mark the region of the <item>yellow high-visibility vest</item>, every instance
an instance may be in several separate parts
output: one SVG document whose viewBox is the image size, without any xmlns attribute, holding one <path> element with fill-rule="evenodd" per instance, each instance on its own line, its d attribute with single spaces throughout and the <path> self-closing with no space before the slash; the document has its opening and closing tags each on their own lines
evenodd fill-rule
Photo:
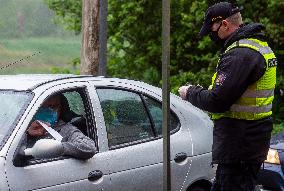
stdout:
<svg viewBox="0 0 284 191">
<path fill-rule="evenodd" d="M 266 42 L 257 39 L 249 38 L 247 39 L 243 39 L 235 42 L 226 49 L 225 53 L 236 47 L 245 47 L 250 48 L 259 52 L 264 58 L 266 62 L 266 70 L 263 76 L 257 81 L 248 87 L 239 99 L 231 106 L 229 110 L 223 113 L 212 113 L 211 118 L 214 120 L 219 119 L 225 117 L 239 119 L 252 120 L 256 120 L 268 117 L 272 115 L 272 104 L 274 97 L 274 90 L 276 82 L 276 72 L 277 60 L 273 52 Z M 213 87 L 214 82 L 217 75 L 217 73 L 215 73 L 212 78 L 212 83 L 210 87 Z"/>
</svg>

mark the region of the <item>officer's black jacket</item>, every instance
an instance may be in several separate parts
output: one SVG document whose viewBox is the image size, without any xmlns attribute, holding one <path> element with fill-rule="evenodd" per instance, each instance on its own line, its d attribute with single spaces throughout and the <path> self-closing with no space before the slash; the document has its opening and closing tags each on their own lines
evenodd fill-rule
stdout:
<svg viewBox="0 0 284 191">
<path fill-rule="evenodd" d="M 236 47 L 225 53 L 226 48 L 236 41 L 245 38 L 255 38 L 261 40 L 266 41 L 264 34 L 260 31 L 265 27 L 259 24 L 249 24 L 241 27 L 226 39 L 224 46 L 221 52 L 218 68 L 216 68 L 217 74 L 212 91 L 199 86 L 192 86 L 188 89 L 187 98 L 192 104 L 204 110 L 215 113 L 219 113 L 228 111 L 231 105 L 242 95 L 249 85 L 257 81 L 264 73 L 266 69 L 266 63 L 264 57 L 258 52 L 252 49 L 244 47 Z M 250 121 L 227 118 L 223 118 L 214 121 L 213 140 L 213 146 L 212 150 L 213 158 L 213 163 L 217 163 L 262 162 L 266 157 L 269 146 L 270 136 L 272 128 L 272 120 L 270 117 L 265 119 Z"/>
</svg>

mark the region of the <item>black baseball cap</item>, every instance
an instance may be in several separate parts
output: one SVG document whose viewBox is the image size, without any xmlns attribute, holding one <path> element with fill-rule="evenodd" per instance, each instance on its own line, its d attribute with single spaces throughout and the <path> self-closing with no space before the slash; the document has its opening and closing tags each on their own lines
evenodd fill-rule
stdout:
<svg viewBox="0 0 284 191">
<path fill-rule="evenodd" d="M 238 7 L 237 5 L 227 2 L 221 2 L 213 5 L 208 8 L 205 14 L 203 25 L 199 33 L 200 37 L 202 37 L 208 34 L 211 30 L 213 23 L 219 20 L 223 20 L 227 18 L 236 13 L 240 12 L 243 8 L 244 7 Z"/>
</svg>

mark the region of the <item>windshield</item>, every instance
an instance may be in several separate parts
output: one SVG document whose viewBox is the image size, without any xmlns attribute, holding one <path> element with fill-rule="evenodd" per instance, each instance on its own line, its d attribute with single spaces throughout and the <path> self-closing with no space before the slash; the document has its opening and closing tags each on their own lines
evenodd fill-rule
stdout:
<svg viewBox="0 0 284 191">
<path fill-rule="evenodd" d="M 13 128 L 17 123 L 20 118 L 28 105 L 32 97 L 31 93 L 24 92 L 6 91 L 0 91 L 1 108 L 0 111 L 0 144 L 1 146 L 4 139 L 4 138 L 8 136 L 10 131 L 9 130 Z"/>
</svg>

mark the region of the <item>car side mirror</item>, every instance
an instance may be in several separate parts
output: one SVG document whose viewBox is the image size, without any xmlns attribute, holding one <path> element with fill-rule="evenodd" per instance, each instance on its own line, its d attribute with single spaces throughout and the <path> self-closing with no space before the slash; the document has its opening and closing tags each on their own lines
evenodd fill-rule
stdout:
<svg viewBox="0 0 284 191">
<path fill-rule="evenodd" d="M 41 139 L 37 141 L 32 148 L 26 148 L 24 151 L 24 155 L 27 156 L 32 156 L 39 159 L 43 159 L 54 158 L 62 156 L 63 152 L 63 146 L 61 142 L 57 140 L 51 139 Z"/>
</svg>

